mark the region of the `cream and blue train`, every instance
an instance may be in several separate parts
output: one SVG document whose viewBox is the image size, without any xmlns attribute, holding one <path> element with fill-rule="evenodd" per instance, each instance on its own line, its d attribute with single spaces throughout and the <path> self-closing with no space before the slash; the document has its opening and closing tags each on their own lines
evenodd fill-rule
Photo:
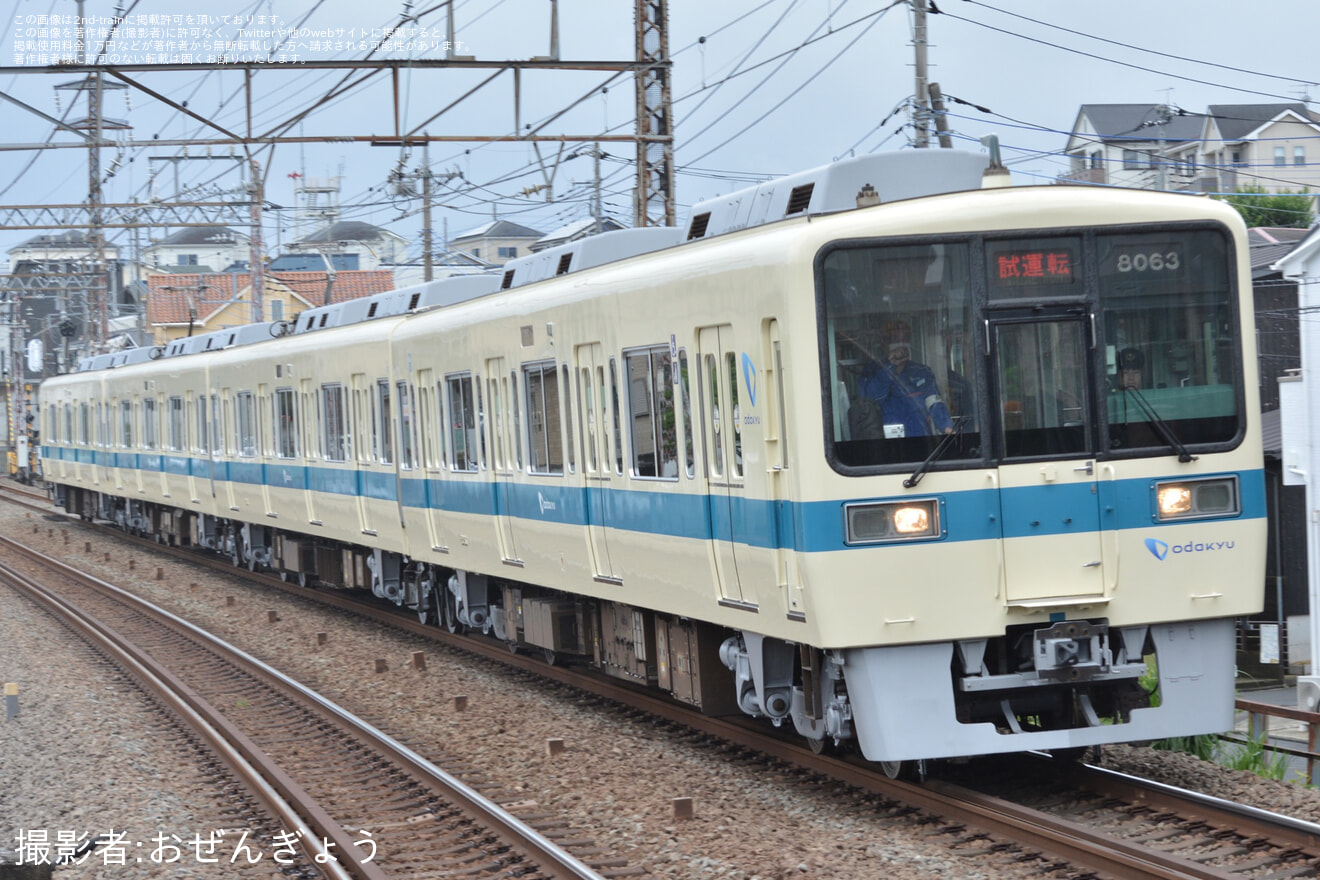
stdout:
<svg viewBox="0 0 1320 880">
<path fill-rule="evenodd" d="M 1097 188 L 1011 186 L 982 156 L 951 151 L 915 151 L 846 161 L 697 205 L 687 228 L 631 230 L 599 236 L 512 262 L 498 275 L 453 279 L 303 313 L 290 323 L 245 327 L 92 360 L 41 387 L 45 475 L 66 510 L 322 586 L 366 590 L 453 629 L 470 629 L 661 688 L 709 713 L 741 712 L 791 724 L 816 747 L 854 743 L 869 760 L 888 762 L 1140 740 L 1227 730 L 1233 723 L 1235 620 L 1261 608 L 1266 517 L 1245 228 L 1230 208 L 1200 197 Z"/>
</svg>

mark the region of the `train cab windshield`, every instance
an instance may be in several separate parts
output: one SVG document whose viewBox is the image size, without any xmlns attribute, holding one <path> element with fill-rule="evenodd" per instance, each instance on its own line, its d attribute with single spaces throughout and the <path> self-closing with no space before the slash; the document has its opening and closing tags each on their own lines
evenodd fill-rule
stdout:
<svg viewBox="0 0 1320 880">
<path fill-rule="evenodd" d="M 1219 228 L 1140 227 L 895 243 L 840 243 L 825 249 L 816 262 L 825 426 L 831 461 L 842 470 L 916 467 L 938 449 L 939 467 L 980 466 L 990 462 L 1057 457 L 1187 454 L 1188 447 L 1233 443 L 1241 432 L 1241 355 L 1235 333 L 1237 305 L 1229 237 Z"/>
</svg>

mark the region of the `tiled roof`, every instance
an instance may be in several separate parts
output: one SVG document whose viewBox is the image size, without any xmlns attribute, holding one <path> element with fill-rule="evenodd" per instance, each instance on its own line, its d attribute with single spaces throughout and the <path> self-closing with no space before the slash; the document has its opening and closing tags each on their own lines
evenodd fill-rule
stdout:
<svg viewBox="0 0 1320 880">
<path fill-rule="evenodd" d="M 155 275 L 148 279 L 147 320 L 152 325 L 185 324 L 189 321 L 190 301 L 194 319 L 200 324 L 235 300 L 249 300 L 250 273 L 239 273 Z M 393 273 L 387 270 L 343 271 L 337 273 L 333 290 L 333 302 L 340 302 L 384 292 L 394 289 Z M 326 284 L 325 272 L 270 272 L 265 275 L 267 296 L 282 287 L 310 306 L 323 305 Z"/>
<path fill-rule="evenodd" d="M 304 242 L 339 241 L 353 241 L 366 242 L 382 240 L 389 236 L 402 239 L 402 237 L 390 231 L 371 224 L 359 221 L 340 221 L 315 231 L 300 240 Z"/>
<path fill-rule="evenodd" d="M 223 246 L 232 245 L 239 241 L 247 242 L 250 237 L 246 234 L 227 227 L 186 227 L 156 243 L 156 246 L 197 245 L 219 245 Z"/>
<path fill-rule="evenodd" d="M 544 233 L 507 220 L 496 219 L 471 230 L 466 231 L 451 239 L 451 243 L 473 239 L 486 238 L 540 238 Z"/>
<path fill-rule="evenodd" d="M 1202 114 L 1177 114 L 1169 116 L 1165 124 L 1159 124 L 1164 112 L 1159 104 L 1083 104 L 1082 111 L 1089 119 L 1094 129 L 1102 139 L 1137 140 L 1175 142 L 1199 139 L 1203 118 Z"/>
<path fill-rule="evenodd" d="M 1284 113 L 1290 111 L 1302 118 L 1313 122 L 1317 121 L 1315 114 L 1309 111 L 1305 103 L 1292 103 L 1209 105 L 1209 112 L 1215 118 L 1221 137 L 1227 141 L 1239 140 L 1246 137 L 1252 132 Z"/>
<path fill-rule="evenodd" d="M 353 270 L 337 272 L 333 289 L 332 302 L 341 302 L 385 292 L 395 288 L 393 272 L 389 270 Z M 318 271 L 290 271 L 267 274 L 269 280 L 272 276 L 311 306 L 323 305 L 326 285 L 326 273 Z"/>
</svg>

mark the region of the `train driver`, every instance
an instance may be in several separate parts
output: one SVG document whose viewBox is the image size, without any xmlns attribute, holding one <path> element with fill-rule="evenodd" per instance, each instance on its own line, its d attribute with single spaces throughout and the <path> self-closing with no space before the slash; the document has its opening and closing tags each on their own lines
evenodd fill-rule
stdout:
<svg viewBox="0 0 1320 880">
<path fill-rule="evenodd" d="M 892 322 L 885 327 L 885 361 L 872 360 L 860 377 L 857 385 L 859 397 L 877 403 L 883 426 L 883 436 L 889 439 L 954 433 L 953 419 L 939 392 L 935 376 L 930 367 L 912 359 L 911 330 L 905 322 Z M 853 431 L 853 437 L 878 436 L 879 432 L 872 430 Z"/>
<path fill-rule="evenodd" d="M 1118 388 L 1123 389 L 1131 388 L 1136 389 L 1142 388 L 1144 364 L 1144 356 L 1140 350 L 1131 347 L 1120 350 L 1118 358 Z"/>
</svg>

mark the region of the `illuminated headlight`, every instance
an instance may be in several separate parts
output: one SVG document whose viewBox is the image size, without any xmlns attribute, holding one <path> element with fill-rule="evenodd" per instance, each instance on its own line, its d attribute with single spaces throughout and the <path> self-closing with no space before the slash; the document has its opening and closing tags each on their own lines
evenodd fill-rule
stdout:
<svg viewBox="0 0 1320 880">
<path fill-rule="evenodd" d="M 845 506 L 846 538 L 848 544 L 872 543 L 934 538 L 941 535 L 938 499 L 922 499 L 899 502 L 850 504 Z"/>
<path fill-rule="evenodd" d="M 1240 512 L 1237 477 L 1225 477 L 1200 480 L 1156 483 L 1155 494 L 1158 521 L 1168 520 L 1232 516 Z"/>
</svg>

